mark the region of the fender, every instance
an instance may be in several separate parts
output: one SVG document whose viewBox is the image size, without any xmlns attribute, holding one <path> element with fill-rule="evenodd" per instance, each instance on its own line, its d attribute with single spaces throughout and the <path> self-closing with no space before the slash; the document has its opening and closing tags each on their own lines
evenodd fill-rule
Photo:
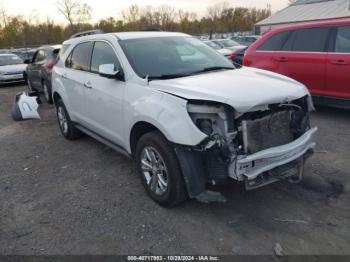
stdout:
<svg viewBox="0 0 350 262">
<path fill-rule="evenodd" d="M 137 87 L 137 90 L 132 90 L 134 87 L 131 85 L 126 88 L 127 92 L 126 96 L 134 96 L 136 91 L 138 98 L 131 98 L 127 97 L 125 101 L 133 101 L 133 103 L 127 105 L 124 112 L 124 118 L 127 124 L 127 127 L 124 134 L 130 135 L 132 129 L 135 124 L 141 121 L 150 123 L 159 129 L 168 140 L 173 143 L 182 145 L 193 146 L 197 145 L 208 136 L 201 132 L 194 124 L 187 111 L 187 100 L 155 90 L 152 91 L 148 86 L 143 88 Z M 131 153 L 130 144 L 128 143 L 126 147 L 127 151 Z M 129 137 L 127 137 L 125 141 L 129 141 Z"/>
</svg>

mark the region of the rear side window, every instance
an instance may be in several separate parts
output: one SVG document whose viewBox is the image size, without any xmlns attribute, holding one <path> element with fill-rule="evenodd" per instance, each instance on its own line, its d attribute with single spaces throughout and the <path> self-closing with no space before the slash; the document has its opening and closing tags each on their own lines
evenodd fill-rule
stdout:
<svg viewBox="0 0 350 262">
<path fill-rule="evenodd" d="M 291 32 L 282 32 L 273 36 L 269 39 L 256 50 L 265 51 L 277 51 L 281 50 L 282 47 L 286 41 L 290 33 Z"/>
<path fill-rule="evenodd" d="M 323 27 L 321 28 L 312 28 L 297 30 L 292 33 L 283 48 L 284 51 L 305 52 L 325 52 L 329 38 L 330 32 L 330 28 Z"/>
<path fill-rule="evenodd" d="M 89 71 L 90 67 L 90 61 L 91 49 L 92 43 L 90 42 L 86 42 L 77 45 L 67 59 L 66 63 L 66 67 L 71 68 L 77 70 L 85 71 Z"/>
<path fill-rule="evenodd" d="M 39 50 L 36 55 L 35 57 L 35 61 L 33 62 L 40 62 L 44 60 L 45 60 L 46 56 L 46 54 L 43 50 Z"/>
<path fill-rule="evenodd" d="M 63 55 L 67 50 L 69 48 L 70 44 L 63 44 L 59 50 L 58 54 L 56 56 L 56 61 L 58 61 Z"/>
<path fill-rule="evenodd" d="M 333 50 L 337 53 L 350 53 L 350 26 L 343 26 L 345 27 L 340 27 L 338 28 L 335 42 L 335 50 Z"/>
<path fill-rule="evenodd" d="M 96 73 L 100 72 L 99 71 L 99 66 L 105 64 L 113 64 L 115 68 L 115 70 L 120 67 L 119 66 L 119 62 L 117 57 L 113 49 L 108 43 L 104 42 L 95 42 L 95 43 L 92 56 L 91 65 L 91 72 Z"/>
</svg>

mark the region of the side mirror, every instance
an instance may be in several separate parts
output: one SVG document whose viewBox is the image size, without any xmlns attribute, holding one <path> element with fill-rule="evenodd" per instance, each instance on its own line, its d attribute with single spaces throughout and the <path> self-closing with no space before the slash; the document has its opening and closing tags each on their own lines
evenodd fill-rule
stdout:
<svg viewBox="0 0 350 262">
<path fill-rule="evenodd" d="M 30 64 L 31 62 L 31 60 L 29 59 L 25 59 L 24 62 L 24 64 Z"/>
<path fill-rule="evenodd" d="M 115 65 L 113 64 L 103 64 L 99 66 L 99 75 L 103 77 L 110 78 L 117 78 L 117 77 L 120 73 L 119 69 L 115 70 Z"/>
</svg>

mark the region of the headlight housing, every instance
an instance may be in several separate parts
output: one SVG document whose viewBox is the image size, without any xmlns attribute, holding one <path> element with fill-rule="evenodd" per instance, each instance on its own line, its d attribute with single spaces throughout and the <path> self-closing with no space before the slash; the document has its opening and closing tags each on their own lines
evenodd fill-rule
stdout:
<svg viewBox="0 0 350 262">
<path fill-rule="evenodd" d="M 192 120 L 197 127 L 204 133 L 209 136 L 215 135 L 219 135 L 223 137 L 227 137 L 227 134 L 233 131 L 234 127 L 234 112 L 233 108 L 227 105 L 219 103 L 206 101 L 190 101 L 187 105 L 187 110 Z"/>
</svg>

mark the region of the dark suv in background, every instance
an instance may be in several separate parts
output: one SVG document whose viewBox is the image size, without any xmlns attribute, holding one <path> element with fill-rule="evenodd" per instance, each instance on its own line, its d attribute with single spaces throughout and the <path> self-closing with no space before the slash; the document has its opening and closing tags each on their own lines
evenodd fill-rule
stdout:
<svg viewBox="0 0 350 262">
<path fill-rule="evenodd" d="M 28 65 L 25 74 L 25 78 L 27 82 L 28 86 L 30 90 L 42 92 L 44 95 L 45 99 L 48 103 L 52 103 L 51 86 L 51 79 L 52 69 L 56 62 L 61 46 L 62 45 L 55 45 L 53 46 L 45 46 L 39 47 L 34 55 L 32 60 L 27 60 Z"/>
</svg>

